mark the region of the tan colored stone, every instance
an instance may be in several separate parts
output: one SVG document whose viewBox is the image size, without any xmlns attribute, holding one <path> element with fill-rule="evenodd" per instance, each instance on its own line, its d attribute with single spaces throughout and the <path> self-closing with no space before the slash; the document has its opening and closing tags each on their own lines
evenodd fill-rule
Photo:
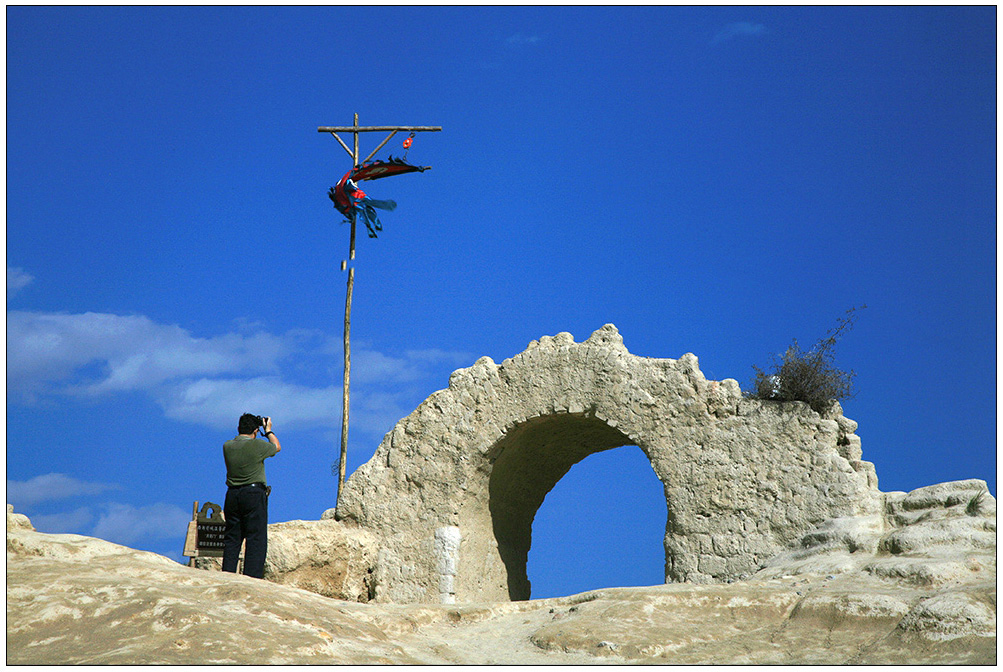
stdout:
<svg viewBox="0 0 1003 672">
<path fill-rule="evenodd" d="M 264 578 L 282 584 L 304 589 L 328 597 L 367 603 L 375 590 L 374 575 L 378 549 L 375 537 L 366 530 L 347 526 L 334 520 L 290 521 L 269 525 L 267 553 Z"/>
<path fill-rule="evenodd" d="M 191 665 L 413 664 L 862 664 L 996 664 L 994 550 L 983 558 L 992 565 L 958 574 L 950 583 L 923 584 L 875 575 L 856 563 L 838 576 L 813 573 L 797 563 L 774 567 L 777 574 L 726 584 L 675 584 L 647 587 L 605 589 L 562 598 L 519 602 L 418 605 L 363 604 L 328 598 L 287 585 L 230 574 L 191 569 L 157 555 L 75 535 L 45 535 L 19 525 L 7 532 L 7 665 L 154 664 Z"/>
<path fill-rule="evenodd" d="M 21 514 L 15 513 L 13 505 L 8 503 L 6 506 L 6 527 L 8 531 L 15 530 L 21 528 L 35 530 L 27 516 Z"/>
<path fill-rule="evenodd" d="M 703 376 L 696 356 L 688 352 L 677 360 L 639 357 L 629 353 L 614 325 L 606 325 L 579 344 L 567 332 L 531 342 L 525 351 L 497 365 L 487 357 L 451 375 L 448 389 L 437 391 L 387 434 L 372 458 L 348 479 L 336 517 L 374 532 L 386 562 L 407 562 L 408 567 L 379 566 L 375 600 L 434 602 L 443 598 L 432 552 L 434 530 L 458 526 L 463 540 L 453 587 L 456 601 L 522 599 L 532 596 L 526 570 L 533 518 L 548 492 L 574 464 L 595 452 L 624 445 L 638 445 L 649 458 L 655 474 L 665 485 L 670 524 L 665 531 L 666 581 L 712 582 L 733 580 L 758 569 L 762 563 L 825 519 L 877 511 L 882 505 L 872 464 L 859 460 L 859 440 L 846 434 L 857 427 L 835 404 L 823 417 L 801 402 L 781 403 L 744 399 L 736 380 L 710 381 Z M 698 550 L 686 539 L 690 534 L 733 534 L 740 529 L 746 537 L 741 549 L 729 544 Z"/>
</svg>

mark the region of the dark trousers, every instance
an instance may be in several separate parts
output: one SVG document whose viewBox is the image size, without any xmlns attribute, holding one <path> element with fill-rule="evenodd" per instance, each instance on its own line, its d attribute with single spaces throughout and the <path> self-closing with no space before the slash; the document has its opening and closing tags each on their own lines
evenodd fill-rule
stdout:
<svg viewBox="0 0 1003 672">
<path fill-rule="evenodd" d="M 224 504 L 225 528 L 224 542 L 223 571 L 236 573 L 241 544 L 246 539 L 243 574 L 262 579 L 267 548 L 267 497 L 264 489 L 259 484 L 228 488 Z"/>
</svg>

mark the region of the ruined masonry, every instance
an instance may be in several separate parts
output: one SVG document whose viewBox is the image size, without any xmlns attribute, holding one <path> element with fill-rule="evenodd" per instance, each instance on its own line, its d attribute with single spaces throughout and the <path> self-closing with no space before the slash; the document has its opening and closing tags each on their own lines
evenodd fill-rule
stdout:
<svg viewBox="0 0 1003 672">
<path fill-rule="evenodd" d="M 532 342 L 524 352 L 497 365 L 487 356 L 451 375 L 448 388 L 434 393 L 386 435 L 372 458 L 348 479 L 339 510 L 324 513 L 351 527 L 356 525 L 378 538 L 378 556 L 369 592 L 378 602 L 457 602 L 522 600 L 531 597 L 526 565 L 534 516 L 549 491 L 575 463 L 597 452 L 629 444 L 643 451 L 664 488 L 668 519 L 664 537 L 666 582 L 718 583 L 748 576 L 817 525 L 830 518 L 876 514 L 882 505 L 873 464 L 863 460 L 856 422 L 844 418 L 838 403 L 824 416 L 800 402 L 783 403 L 744 399 L 736 380 L 710 381 L 703 376 L 692 353 L 676 359 L 638 357 L 627 351 L 615 326 L 605 325 L 580 344 L 567 332 Z"/>
</svg>

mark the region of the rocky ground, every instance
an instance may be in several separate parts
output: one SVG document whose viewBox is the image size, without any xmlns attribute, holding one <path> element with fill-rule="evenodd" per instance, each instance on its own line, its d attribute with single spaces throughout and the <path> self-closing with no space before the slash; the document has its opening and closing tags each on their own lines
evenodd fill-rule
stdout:
<svg viewBox="0 0 1003 672">
<path fill-rule="evenodd" d="M 535 664 L 685 663 L 748 664 L 996 664 L 995 502 L 980 480 L 933 485 L 910 493 L 885 493 L 885 515 L 828 521 L 748 580 L 714 585 L 671 584 L 649 587 L 604 589 L 570 597 L 497 604 L 423 605 L 368 604 L 334 599 L 290 585 L 186 567 L 164 557 L 81 536 L 38 534 L 28 519 L 7 509 L 7 664 Z"/>
</svg>

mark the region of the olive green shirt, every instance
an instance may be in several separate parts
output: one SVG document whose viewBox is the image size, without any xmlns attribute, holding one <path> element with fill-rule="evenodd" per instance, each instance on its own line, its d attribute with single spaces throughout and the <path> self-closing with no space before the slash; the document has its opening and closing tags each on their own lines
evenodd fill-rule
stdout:
<svg viewBox="0 0 1003 672">
<path fill-rule="evenodd" d="M 227 472 L 226 484 L 231 487 L 259 483 L 266 484 L 264 464 L 263 460 L 278 453 L 276 447 L 270 442 L 254 438 L 239 435 L 224 443 L 223 451 Z"/>
</svg>

